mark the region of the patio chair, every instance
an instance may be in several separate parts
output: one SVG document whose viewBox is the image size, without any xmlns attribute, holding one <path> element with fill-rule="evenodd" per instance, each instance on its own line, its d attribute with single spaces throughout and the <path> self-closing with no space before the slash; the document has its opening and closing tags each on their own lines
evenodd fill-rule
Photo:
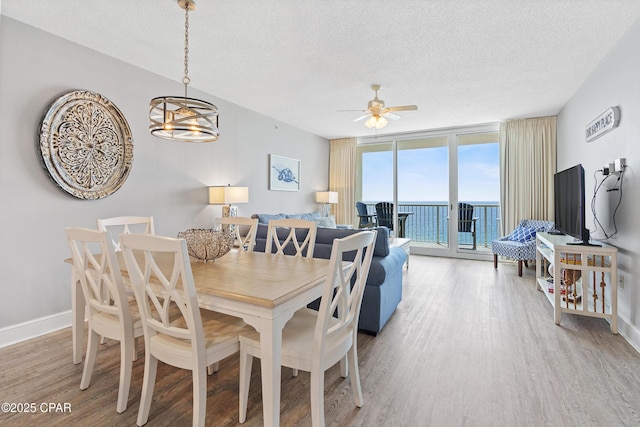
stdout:
<svg viewBox="0 0 640 427">
<path fill-rule="evenodd" d="M 367 206 L 362 202 L 356 202 L 357 215 L 359 220 L 358 228 L 369 228 L 376 227 L 377 223 L 376 214 L 368 213 Z"/>
<path fill-rule="evenodd" d="M 518 275 L 522 278 L 522 264 L 528 267 L 528 261 L 536 258 L 536 240 L 535 238 L 536 232 L 546 232 L 554 230 L 554 223 L 549 221 L 537 220 L 528 220 L 526 219 L 521 221 L 512 233 L 499 239 L 492 241 L 492 249 L 494 260 L 494 268 L 498 267 L 498 256 L 501 256 L 518 261 Z"/>
<path fill-rule="evenodd" d="M 375 206 L 378 225 L 387 227 L 389 230 L 393 230 L 393 207 L 394 209 L 393 203 L 387 202 L 378 202 Z"/>
<path fill-rule="evenodd" d="M 474 210 L 473 205 L 464 202 L 460 202 L 458 205 L 458 232 L 467 233 L 471 233 L 472 237 L 472 250 L 476 250 L 477 246 L 476 229 L 476 224 L 478 218 L 473 216 Z"/>
</svg>

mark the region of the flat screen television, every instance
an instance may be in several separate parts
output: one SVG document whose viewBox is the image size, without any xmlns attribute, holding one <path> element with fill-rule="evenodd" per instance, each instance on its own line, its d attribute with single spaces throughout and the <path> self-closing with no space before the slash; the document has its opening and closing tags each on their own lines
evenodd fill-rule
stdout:
<svg viewBox="0 0 640 427">
<path fill-rule="evenodd" d="M 590 245 L 590 235 L 589 231 L 585 226 L 585 177 L 584 168 L 580 164 L 559 172 L 554 175 L 554 193 L 555 215 L 555 225 L 556 229 L 563 233 L 573 237 L 579 241 L 571 244 Z"/>
</svg>

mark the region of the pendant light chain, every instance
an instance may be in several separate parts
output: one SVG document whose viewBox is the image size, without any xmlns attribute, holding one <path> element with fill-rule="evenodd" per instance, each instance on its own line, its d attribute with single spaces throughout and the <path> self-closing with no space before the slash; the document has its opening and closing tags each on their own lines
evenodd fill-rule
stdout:
<svg viewBox="0 0 640 427">
<path fill-rule="evenodd" d="M 185 9 L 185 36 L 184 59 L 184 73 L 183 82 L 185 86 L 185 98 L 187 98 L 187 87 L 190 82 L 190 78 L 188 76 L 188 66 L 189 44 L 189 15 L 188 17 L 189 9 L 189 3 L 187 2 Z"/>
</svg>

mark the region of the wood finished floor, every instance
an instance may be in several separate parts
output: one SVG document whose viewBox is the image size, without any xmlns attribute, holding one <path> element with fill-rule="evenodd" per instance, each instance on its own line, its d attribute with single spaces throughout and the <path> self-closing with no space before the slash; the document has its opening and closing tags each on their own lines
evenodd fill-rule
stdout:
<svg viewBox="0 0 640 427">
<path fill-rule="evenodd" d="M 534 269 L 525 269 L 524 277 L 518 278 L 516 264 L 504 263 L 495 271 L 491 262 L 412 256 L 410 270 L 404 272 L 404 298 L 388 324 L 376 338 L 359 333 L 359 350 L 364 406 L 359 409 L 354 404 L 349 381 L 341 378 L 337 366 L 325 373 L 325 410 L 327 426 L 640 426 L 640 355 L 620 336 L 612 335 L 605 320 L 565 315 L 560 326 L 554 325 L 552 308 L 542 293 L 535 290 Z M 119 415 L 115 412 L 118 381 L 119 345 L 111 341 L 100 347 L 90 389 L 78 389 L 83 365 L 72 365 L 70 328 L 0 350 L 0 402 L 71 403 L 71 413 L 0 414 L 0 426 L 44 425 L 55 426 L 134 426 L 136 421 L 144 359 L 134 362 L 133 378 L 127 411 Z M 189 426 L 192 418 L 192 385 L 190 373 L 160 364 L 148 426 Z M 221 362 L 219 372 L 208 378 L 207 426 L 234 426 L 238 425 L 238 359 L 236 355 Z M 281 409 L 282 426 L 310 426 L 309 375 L 302 372 L 296 379 L 283 369 Z M 262 426 L 262 412 L 259 361 L 255 359 L 246 426 Z"/>
</svg>

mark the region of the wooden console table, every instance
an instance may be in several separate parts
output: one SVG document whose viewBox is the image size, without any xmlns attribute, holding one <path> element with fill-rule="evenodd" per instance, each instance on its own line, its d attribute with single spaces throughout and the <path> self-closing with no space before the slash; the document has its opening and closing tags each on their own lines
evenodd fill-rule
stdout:
<svg viewBox="0 0 640 427">
<path fill-rule="evenodd" d="M 560 325 L 562 313 L 568 313 L 608 319 L 612 333 L 617 335 L 617 248 L 600 242 L 591 242 L 602 246 L 571 245 L 574 239 L 566 235 L 556 235 L 540 232 L 536 236 L 536 278 L 537 288 L 543 292 L 554 307 L 554 322 Z M 549 264 L 553 266 L 550 273 Z"/>
</svg>

